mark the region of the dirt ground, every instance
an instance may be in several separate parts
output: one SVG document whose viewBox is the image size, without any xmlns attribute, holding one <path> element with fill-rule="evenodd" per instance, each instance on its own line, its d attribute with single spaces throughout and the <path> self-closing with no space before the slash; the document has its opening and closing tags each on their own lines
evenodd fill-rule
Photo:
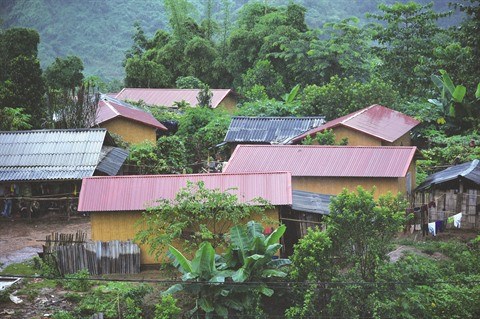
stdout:
<svg viewBox="0 0 480 319">
<path fill-rule="evenodd" d="M 42 244 L 41 240 L 45 240 L 46 236 L 53 232 L 64 233 L 75 233 L 79 230 L 86 233 L 89 240 L 91 238 L 90 234 L 91 230 L 89 217 L 73 217 L 68 220 L 63 216 L 53 215 L 47 215 L 40 218 L 36 218 L 29 220 L 17 218 L 8 219 L 6 218 L 0 218 L 0 269 L 12 263 L 18 263 L 36 256 L 38 252 L 42 252 Z"/>
</svg>

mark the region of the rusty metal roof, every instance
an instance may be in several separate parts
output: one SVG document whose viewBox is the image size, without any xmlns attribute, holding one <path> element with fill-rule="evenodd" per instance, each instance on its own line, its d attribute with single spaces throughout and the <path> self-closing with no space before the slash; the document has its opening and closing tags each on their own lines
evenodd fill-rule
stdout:
<svg viewBox="0 0 480 319">
<path fill-rule="evenodd" d="M 380 105 L 371 105 L 371 106 L 336 119 L 332 120 L 317 128 L 311 130 L 294 138 L 292 141 L 293 143 L 298 142 L 307 136 L 314 136 L 316 133 L 339 126 L 348 127 L 388 142 L 393 142 L 408 132 L 420 123 L 419 121 L 402 113 Z"/>
<path fill-rule="evenodd" d="M 248 202 L 257 197 L 265 199 L 273 205 L 292 205 L 291 173 L 285 172 L 271 172 L 267 173 L 212 174 L 166 175 L 127 176 L 107 177 L 93 177 L 83 179 L 79 200 L 79 210 L 92 212 L 111 211 L 142 211 L 148 206 L 154 205 L 157 199 L 168 199 L 173 200 L 179 190 L 187 185 L 187 181 L 193 182 L 204 181 L 206 188 L 225 190 L 235 188 L 231 193 L 237 194 L 239 202 Z"/>
<path fill-rule="evenodd" d="M 102 146 L 107 135 L 106 129 L 60 129 L 58 130 L 42 130 L 20 131 L 0 132 L 0 181 L 41 180 L 78 179 L 88 176 L 92 176 L 100 158 Z"/>
<path fill-rule="evenodd" d="M 307 145 L 238 145 L 226 166 L 223 172 L 230 173 L 253 172 L 289 171 L 295 176 L 338 177 L 401 177 L 405 176 L 416 152 L 416 147 L 374 147 L 352 146 L 329 146 Z"/>
<path fill-rule="evenodd" d="M 287 142 L 292 138 L 309 130 L 325 123 L 324 116 L 318 117 L 233 117 L 224 140 L 225 142 L 242 143 L 276 143 L 283 144 Z"/>
<path fill-rule="evenodd" d="M 190 104 L 192 107 L 198 105 L 197 97 L 201 89 L 181 89 L 159 88 L 123 88 L 116 96 L 117 99 L 137 102 L 142 101 L 148 105 L 159 106 L 174 107 L 174 103 L 184 101 Z M 212 108 L 216 108 L 228 95 L 233 94 L 232 89 L 211 89 L 212 95 Z"/>
<path fill-rule="evenodd" d="M 121 117 L 125 118 L 162 130 L 166 131 L 168 129 L 156 119 L 153 116 L 153 115 L 141 109 L 129 104 L 103 94 L 99 102 L 97 115 L 96 119 L 95 124 L 100 124 L 117 117 Z"/>
</svg>

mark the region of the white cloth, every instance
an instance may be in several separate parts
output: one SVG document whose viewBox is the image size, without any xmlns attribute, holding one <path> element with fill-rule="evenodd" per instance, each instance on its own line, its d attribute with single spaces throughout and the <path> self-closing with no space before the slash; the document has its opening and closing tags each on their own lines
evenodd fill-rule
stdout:
<svg viewBox="0 0 480 319">
<path fill-rule="evenodd" d="M 458 213 L 458 214 L 452 216 L 454 221 L 454 225 L 456 228 L 460 228 L 461 226 L 462 213 Z"/>
<path fill-rule="evenodd" d="M 430 233 L 434 236 L 436 236 L 436 226 L 435 222 L 430 222 L 432 223 L 428 223 L 428 229 Z"/>
</svg>

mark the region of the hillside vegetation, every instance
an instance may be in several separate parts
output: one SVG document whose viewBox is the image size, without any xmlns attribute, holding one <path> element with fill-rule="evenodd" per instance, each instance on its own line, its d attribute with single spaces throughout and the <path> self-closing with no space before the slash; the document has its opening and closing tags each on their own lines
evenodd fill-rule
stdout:
<svg viewBox="0 0 480 319">
<path fill-rule="evenodd" d="M 0 0 L 0 18 L 3 22 L 3 28 L 18 27 L 29 27 L 37 30 L 40 34 L 39 57 L 43 68 L 52 63 L 56 57 L 71 55 L 79 56 L 84 62 L 86 74 L 99 76 L 106 81 L 114 79 L 122 80 L 125 73 L 122 64 L 125 52 L 132 44 L 132 37 L 135 31 L 133 25 L 137 20 L 147 35 L 151 36 L 159 29 L 165 29 L 168 25 L 168 18 L 162 0 L 88 0 L 84 1 L 68 0 Z M 311 27 L 319 27 L 327 22 L 338 21 L 355 15 L 366 23 L 365 12 L 376 12 L 379 3 L 393 3 L 393 0 L 383 1 L 378 0 L 362 1 L 340 0 L 336 1 L 322 0 L 317 1 L 302 0 L 294 2 L 307 7 L 306 22 Z M 212 1 L 212 10 L 215 17 L 219 17 L 225 4 L 230 4 L 232 22 L 236 18 L 239 8 L 251 1 L 241 0 Z M 189 13 L 198 20 L 203 19 L 206 13 L 206 1 L 194 0 Z M 448 10 L 448 0 L 434 1 L 434 10 L 442 12 Z M 273 6 L 289 4 L 289 0 L 264 1 Z M 445 22 L 452 24 L 459 17 L 455 17 Z M 427 4 L 429 0 L 422 0 L 418 3 Z"/>
</svg>

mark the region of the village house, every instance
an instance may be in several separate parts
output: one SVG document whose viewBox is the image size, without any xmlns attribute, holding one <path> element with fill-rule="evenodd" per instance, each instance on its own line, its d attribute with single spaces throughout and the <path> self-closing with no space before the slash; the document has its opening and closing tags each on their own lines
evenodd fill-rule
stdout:
<svg viewBox="0 0 480 319">
<path fill-rule="evenodd" d="M 179 175 L 156 175 L 84 178 L 82 185 L 82 190 L 79 201 L 79 212 L 89 212 L 91 217 L 91 236 L 94 241 L 132 240 L 140 229 L 135 225 L 149 206 L 156 206 L 155 201 L 159 199 L 173 200 L 180 189 L 186 186 L 188 181 L 194 183 L 203 181 L 206 188 L 230 192 L 237 195 L 239 202 L 248 203 L 259 197 L 269 202 L 274 208 L 266 211 L 266 215 L 272 219 L 278 221 L 283 207 L 290 207 L 292 203 L 291 174 L 287 172 L 270 172 L 266 173 L 201 174 Z M 149 254 L 146 246 L 141 245 L 141 261 L 142 265 L 158 263 L 165 260 L 156 260 L 153 255 Z"/>
<path fill-rule="evenodd" d="M 122 174 L 122 166 L 129 153 L 116 146 L 106 129 L 98 128 L 94 129 L 62 129 L 0 132 L 0 197 L 7 195 L 13 200 L 11 213 L 15 214 L 20 213 L 25 217 L 50 211 L 75 212 L 82 178 L 93 176 L 111 176 Z"/>
<path fill-rule="evenodd" d="M 415 190 L 415 200 L 416 206 L 428 204 L 430 214 L 429 218 L 431 221 L 440 220 L 444 220 L 455 214 L 462 213 L 461 227 L 478 229 L 480 225 L 480 220 L 479 216 L 480 210 L 480 161 L 476 159 L 472 161 L 453 166 L 428 176 Z"/>
<path fill-rule="evenodd" d="M 296 190 L 328 195 L 338 195 L 345 187 L 353 192 L 359 185 L 368 190 L 376 187 L 375 197 L 391 192 L 396 193 L 410 194 L 415 186 L 416 167 L 414 159 L 417 151 L 416 147 L 406 146 L 402 147 L 398 146 L 383 147 L 379 146 L 331 146 L 309 145 L 238 145 L 224 169 L 224 173 L 266 172 L 273 171 L 287 171 L 292 173 L 292 188 Z"/>
<path fill-rule="evenodd" d="M 410 133 L 412 129 L 420 123 L 419 121 L 402 113 L 380 105 L 375 104 L 363 109 L 330 121 L 320 126 L 298 136 L 291 140 L 291 144 L 299 144 L 308 136 L 314 138 L 316 134 L 326 130 L 331 129 L 335 135 L 337 144 L 346 138 L 349 146 L 411 146 L 411 138 Z"/>
<path fill-rule="evenodd" d="M 126 142 L 132 144 L 137 144 L 145 141 L 149 141 L 155 143 L 160 132 L 166 132 L 167 128 L 149 113 L 141 109 L 129 104 L 103 94 L 99 102 L 95 126 L 106 128 L 110 133 L 114 133 L 118 135 Z"/>
<path fill-rule="evenodd" d="M 325 123 L 324 116 L 312 117 L 251 117 L 235 116 L 232 119 L 223 142 L 230 145 L 232 150 L 239 144 L 287 144 L 291 139 L 319 126 Z"/>
<path fill-rule="evenodd" d="M 162 106 L 174 109 L 178 109 L 178 103 L 187 102 L 192 108 L 198 105 L 197 98 L 201 90 L 199 89 L 184 89 L 162 88 L 123 88 L 115 97 L 120 100 L 127 101 L 139 102 L 141 101 L 147 105 L 154 107 L 155 106 Z M 237 100 L 237 95 L 232 89 L 211 89 L 212 96 L 211 101 L 211 107 L 214 109 L 224 109 L 231 113 L 236 110 Z"/>
</svg>

